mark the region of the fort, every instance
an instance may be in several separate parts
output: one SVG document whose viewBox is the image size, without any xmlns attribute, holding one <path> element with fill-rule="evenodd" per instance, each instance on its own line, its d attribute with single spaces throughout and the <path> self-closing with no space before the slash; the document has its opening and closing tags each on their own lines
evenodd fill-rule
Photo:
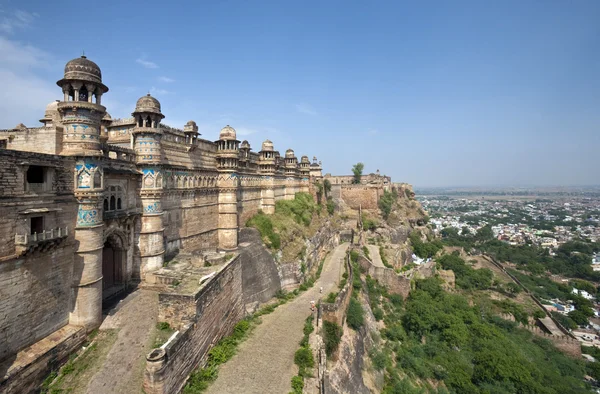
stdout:
<svg viewBox="0 0 600 394">
<path fill-rule="evenodd" d="M 57 85 L 63 91 L 62 100 L 47 105 L 40 127 L 29 128 L 21 124 L 12 129 L 0 131 L 0 281 L 2 303 L 0 307 L 0 361 L 14 358 L 17 353 L 66 326 L 82 327 L 87 333 L 101 325 L 103 301 L 133 284 L 146 282 L 152 273 L 162 268 L 164 262 L 181 250 L 237 250 L 240 225 L 260 210 L 271 214 L 278 199 L 293 199 L 296 192 L 311 192 L 312 183 L 321 179 L 321 163 L 304 155 L 299 161 L 291 148 L 281 155 L 270 140 L 264 141 L 259 152 L 253 151 L 248 141 L 238 141 L 234 127 L 224 126 L 217 141 L 201 139 L 196 122 L 190 121 L 181 129 L 164 125 L 160 102 L 149 94 L 138 99 L 130 118 L 113 120 L 100 101 L 108 89 L 97 64 L 83 56 L 68 62 Z"/>
<path fill-rule="evenodd" d="M 66 361 L 83 343 L 87 334 L 102 325 L 105 301 L 117 298 L 133 287 L 151 289 L 159 295 L 158 318 L 178 331 L 165 347 L 149 353 L 144 385 L 147 393 L 177 392 L 193 368 L 202 362 L 211 346 L 230 331 L 249 309 L 272 298 L 278 292 L 300 282 L 300 263 L 293 266 L 277 264 L 254 229 L 242 229 L 247 220 L 259 212 L 273 213 L 278 200 L 293 199 L 297 192 L 316 194 L 316 185 L 323 182 L 321 162 L 303 155 L 299 160 L 291 148 L 281 155 L 270 140 L 263 141 L 259 152 L 253 151 L 248 141 L 239 141 L 233 126 L 222 127 L 217 142 L 201 139 L 195 121 L 189 121 L 180 129 L 165 125 L 160 102 L 149 94 L 138 99 L 130 118 L 112 119 L 100 101 L 108 90 L 98 65 L 83 56 L 68 62 L 58 83 L 63 98 L 47 105 L 40 127 L 31 128 L 19 123 L 14 129 L 0 130 L 0 318 L 0 392 L 35 391 L 46 375 Z M 347 178 L 328 175 L 336 198 L 354 208 L 377 209 L 377 200 L 391 185 L 391 178 L 373 174 L 366 176 L 362 185 L 351 185 Z M 309 241 L 303 265 L 311 269 L 340 241 L 340 234 L 325 226 Z M 174 256 L 183 261 L 174 269 L 166 268 Z"/>
</svg>

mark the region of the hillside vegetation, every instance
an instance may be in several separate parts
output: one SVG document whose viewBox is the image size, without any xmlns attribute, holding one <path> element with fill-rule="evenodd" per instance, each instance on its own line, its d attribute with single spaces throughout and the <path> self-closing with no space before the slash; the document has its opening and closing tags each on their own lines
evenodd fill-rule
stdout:
<svg viewBox="0 0 600 394">
<path fill-rule="evenodd" d="M 521 393 L 590 393 L 590 387 L 582 380 L 586 372 L 583 361 L 571 359 L 558 351 L 547 341 L 517 327 L 515 323 L 496 317 L 493 302 L 472 303 L 465 294 L 451 294 L 442 290 L 440 279 L 430 278 L 416 281 L 415 288 L 404 303 L 399 297 L 389 294 L 375 281 L 367 279 L 368 292 L 372 310 L 383 311 L 382 320 L 386 327 L 381 330 L 382 338 L 380 346 L 371 352 L 373 368 L 385 371 L 384 393 Z M 457 259 L 449 265 L 461 264 Z M 472 275 L 464 270 L 462 276 Z"/>
<path fill-rule="evenodd" d="M 266 246 L 276 252 L 281 251 L 281 261 L 288 262 L 302 256 L 305 248 L 305 240 L 312 236 L 329 221 L 331 225 L 337 225 L 337 218 L 320 204 L 316 203 L 312 195 L 308 193 L 296 193 L 294 200 L 280 200 L 276 202 L 274 214 L 270 215 L 260 211 L 246 222 L 246 226 L 256 228 L 260 233 Z"/>
</svg>

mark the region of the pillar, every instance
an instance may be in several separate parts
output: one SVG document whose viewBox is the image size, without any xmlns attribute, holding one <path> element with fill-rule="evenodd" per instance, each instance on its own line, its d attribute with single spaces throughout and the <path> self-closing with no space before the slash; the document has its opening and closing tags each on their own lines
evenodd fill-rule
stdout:
<svg viewBox="0 0 600 394">
<path fill-rule="evenodd" d="M 165 252 L 164 237 L 163 212 L 160 195 L 142 195 L 143 213 L 141 220 L 141 228 L 139 240 L 139 244 L 141 263 L 141 275 L 143 280 L 146 273 L 159 269 L 163 266 Z"/>
<path fill-rule="evenodd" d="M 261 181 L 262 185 L 261 192 L 261 209 L 264 213 L 269 214 L 273 214 L 275 211 L 274 181 L 274 178 L 270 176 L 266 176 Z"/>
<path fill-rule="evenodd" d="M 89 193 L 78 199 L 79 203 L 75 234 L 75 242 L 77 246 L 73 276 L 73 305 L 69 320 L 70 324 L 86 327 L 87 332 L 99 327 L 102 321 L 102 268 L 103 236 L 104 226 L 102 216 L 102 202 L 101 193 Z"/>
<path fill-rule="evenodd" d="M 237 189 L 238 181 L 236 176 L 233 174 L 224 179 L 219 179 L 219 186 L 218 207 L 219 217 L 219 227 L 218 234 L 219 246 L 221 249 L 230 250 L 236 249 L 238 245 L 238 232 Z"/>
</svg>

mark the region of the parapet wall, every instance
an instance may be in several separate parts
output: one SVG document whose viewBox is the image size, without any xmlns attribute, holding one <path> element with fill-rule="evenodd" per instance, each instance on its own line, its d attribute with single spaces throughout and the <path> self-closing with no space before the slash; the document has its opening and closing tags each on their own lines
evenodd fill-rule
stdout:
<svg viewBox="0 0 600 394">
<path fill-rule="evenodd" d="M 405 300 L 408 296 L 411 288 L 410 279 L 406 277 L 398 275 L 394 270 L 386 267 L 377 267 L 368 259 L 361 254 L 359 257 L 358 262 L 362 269 L 366 271 L 368 275 L 377 280 L 379 283 L 387 288 L 389 292 L 401 295 Z"/>
<path fill-rule="evenodd" d="M 177 335 L 162 348 L 154 350 L 148 355 L 143 386 L 147 394 L 163 394 L 180 392 L 192 370 L 206 362 L 208 351 L 222 338 L 232 333 L 235 325 L 244 317 L 244 306 L 242 290 L 242 259 L 238 255 L 223 267 L 215 276 L 202 285 L 195 294 L 187 296 L 160 295 L 159 300 L 159 315 L 175 323 L 175 319 L 182 319 L 184 323 Z"/>
<path fill-rule="evenodd" d="M 346 270 L 348 274 L 348 278 L 347 282 L 338 294 L 334 303 L 321 303 L 321 319 L 327 321 L 334 322 L 341 326 L 342 326 L 346 318 L 347 309 L 353 292 L 352 280 L 353 276 L 353 268 L 350 262 L 348 253 L 345 258 Z"/>
<path fill-rule="evenodd" d="M 351 209 L 357 210 L 361 207 L 366 210 L 377 210 L 379 198 L 383 195 L 384 190 L 382 185 L 332 185 L 332 198 L 339 198 Z"/>
</svg>

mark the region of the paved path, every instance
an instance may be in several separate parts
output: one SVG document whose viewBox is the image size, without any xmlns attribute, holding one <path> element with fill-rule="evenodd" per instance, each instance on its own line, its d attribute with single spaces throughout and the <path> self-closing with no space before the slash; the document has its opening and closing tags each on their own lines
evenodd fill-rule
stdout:
<svg viewBox="0 0 600 394">
<path fill-rule="evenodd" d="M 140 393 L 143 380 L 143 372 L 145 365 L 145 356 L 152 344 L 150 336 L 154 332 L 158 307 L 158 297 L 156 292 L 145 290 L 137 290 L 126 297 L 104 321 L 99 329 L 118 329 L 118 337 L 103 363 L 101 369 L 94 375 L 89 384 L 86 393 L 91 394 L 122 393 Z"/>
<path fill-rule="evenodd" d="M 378 246 L 372 245 L 367 245 L 368 251 L 369 249 L 370 259 L 375 267 L 380 267 L 385 268 L 380 255 Z"/>
<path fill-rule="evenodd" d="M 291 378 L 297 374 L 297 368 L 293 362 L 294 354 L 299 347 L 299 343 L 303 336 L 303 328 L 305 320 L 310 314 L 310 300 L 318 301 L 320 297 L 319 288 L 323 286 L 323 296 L 336 289 L 344 269 L 343 262 L 348 243 L 339 246 L 326 259 L 321 277 L 312 288 L 303 293 L 295 299 L 279 307 L 272 313 L 262 317 L 262 323 L 257 326 L 249 338 L 241 344 L 237 354 L 229 361 L 220 368 L 217 380 L 206 390 L 210 394 L 235 394 L 239 393 L 248 394 L 285 394 L 291 392 Z"/>
</svg>

